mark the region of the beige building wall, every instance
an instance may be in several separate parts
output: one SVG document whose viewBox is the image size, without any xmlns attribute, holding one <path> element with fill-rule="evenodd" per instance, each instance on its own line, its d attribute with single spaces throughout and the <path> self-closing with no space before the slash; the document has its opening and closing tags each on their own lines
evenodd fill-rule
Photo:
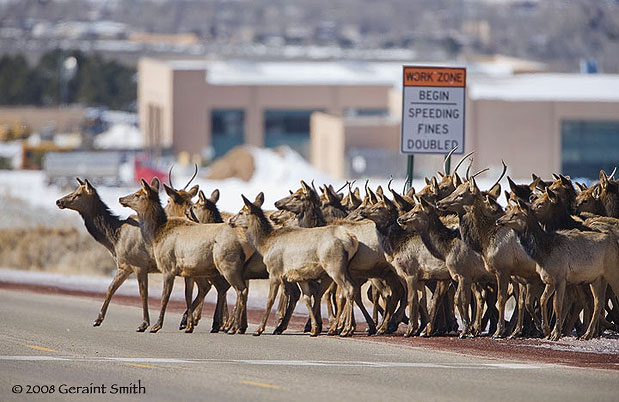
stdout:
<svg viewBox="0 0 619 402">
<path fill-rule="evenodd" d="M 262 147 L 265 142 L 265 131 L 264 112 L 270 109 L 314 109 L 341 116 L 350 108 L 381 109 L 391 110 L 394 102 L 393 88 L 389 85 L 210 85 L 207 79 L 208 71 L 203 68 L 192 68 L 189 64 L 184 68 L 174 68 L 170 62 L 151 59 L 142 59 L 139 64 L 138 97 L 138 106 L 140 118 L 140 127 L 147 139 L 147 144 L 164 148 L 172 147 L 176 153 L 183 151 L 198 154 L 211 144 L 211 111 L 215 109 L 244 109 L 244 134 L 246 143 Z"/>
<path fill-rule="evenodd" d="M 72 106 L 62 107 L 7 107 L 0 107 L 0 124 L 11 126 L 15 124 L 25 124 L 34 132 L 38 132 L 43 128 L 52 125 L 56 126 L 56 132 L 75 132 L 79 131 L 80 125 L 85 117 L 85 108 Z"/>
</svg>

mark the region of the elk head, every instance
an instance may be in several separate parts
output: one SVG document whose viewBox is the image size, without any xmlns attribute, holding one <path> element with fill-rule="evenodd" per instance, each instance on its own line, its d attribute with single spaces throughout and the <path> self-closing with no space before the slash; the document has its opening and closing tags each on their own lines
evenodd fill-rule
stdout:
<svg viewBox="0 0 619 402">
<path fill-rule="evenodd" d="M 431 214 L 435 214 L 436 212 L 435 208 L 424 199 L 420 198 L 414 208 L 397 219 L 398 224 L 404 228 L 410 227 L 418 232 L 427 231 L 430 222 Z"/>
<path fill-rule="evenodd" d="M 481 193 L 476 184 L 474 177 L 467 182 L 464 182 L 456 188 L 452 194 L 438 202 L 437 206 L 439 210 L 449 212 L 460 214 L 464 214 L 465 212 L 464 207 L 473 204 L 477 198 L 481 198 Z"/>
<path fill-rule="evenodd" d="M 275 202 L 275 206 L 277 209 L 289 211 L 295 214 L 300 214 L 313 204 L 315 206 L 320 207 L 321 202 L 317 193 L 302 180 L 301 183 L 301 187 L 295 192 L 286 197 Z"/>
<path fill-rule="evenodd" d="M 260 192 L 256 197 L 253 203 L 247 199 L 244 195 L 241 195 L 244 203 L 244 205 L 239 212 L 235 215 L 229 218 L 227 223 L 233 227 L 241 227 L 247 229 L 250 224 L 250 216 L 252 215 L 257 216 L 263 218 L 266 222 L 266 218 L 261 208 L 264 202 L 264 193 Z"/>
<path fill-rule="evenodd" d="M 585 212 L 587 212 L 599 215 L 604 215 L 605 211 L 604 206 L 600 198 L 601 194 L 601 186 L 597 184 L 591 187 L 586 188 L 579 193 L 576 197 L 575 202 L 575 209 L 578 214 Z"/>
<path fill-rule="evenodd" d="M 132 194 L 119 198 L 120 205 L 133 209 L 139 215 L 143 215 L 147 211 L 155 204 L 160 204 L 159 191 L 160 183 L 158 177 L 154 177 L 149 185 L 144 179 L 141 179 L 141 188 Z"/>
<path fill-rule="evenodd" d="M 505 215 L 501 216 L 496 222 L 496 226 L 502 226 L 510 228 L 520 233 L 524 232 L 528 225 L 536 221 L 533 212 L 527 204 L 521 200 L 517 200 L 517 204 L 508 206 Z"/>
<path fill-rule="evenodd" d="M 57 200 L 56 204 L 59 209 L 70 209 L 82 213 L 90 213 L 96 202 L 99 198 L 95 189 L 86 178 L 85 182 L 78 178 L 75 178 L 79 184 L 77 189 L 71 193 Z"/>
<path fill-rule="evenodd" d="M 221 216 L 216 204 L 219 199 L 220 194 L 218 189 L 215 189 L 211 194 L 210 198 L 206 198 L 204 192 L 200 190 L 198 194 L 198 201 L 189 207 L 185 212 L 187 217 L 191 220 L 201 223 L 213 223 L 222 222 Z"/>
<path fill-rule="evenodd" d="M 386 228 L 393 223 L 395 223 L 398 217 L 398 210 L 394 203 L 386 197 L 382 196 L 378 202 L 359 211 L 361 217 L 372 220 L 376 224 L 377 228 Z"/>
</svg>

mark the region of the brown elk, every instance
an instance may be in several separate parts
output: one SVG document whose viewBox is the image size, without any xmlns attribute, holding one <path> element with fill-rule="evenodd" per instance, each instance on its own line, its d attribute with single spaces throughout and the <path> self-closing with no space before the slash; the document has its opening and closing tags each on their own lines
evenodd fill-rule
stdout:
<svg viewBox="0 0 619 402">
<path fill-rule="evenodd" d="M 456 229 L 451 229 L 444 225 L 434 207 L 428 203 L 424 199 L 420 199 L 418 204 L 410 211 L 398 218 L 398 223 L 404 227 L 411 226 L 421 237 L 424 244 L 433 256 L 445 262 L 451 276 L 458 284 L 455 301 L 465 328 L 460 333 L 460 337 L 480 335 L 481 331 L 481 325 L 483 309 L 483 305 L 478 303 L 476 312 L 475 325 L 471 327 L 469 318 L 470 296 L 472 284 L 479 281 L 488 282 L 493 282 L 493 278 L 483 267 L 483 262 L 480 254 L 476 252 L 460 238 L 460 232 Z"/>
<path fill-rule="evenodd" d="M 174 276 L 216 278 L 222 275 L 237 293 L 237 301 L 235 313 L 235 326 L 231 329 L 233 333 L 240 329 L 241 318 L 246 306 L 247 288 L 243 279 L 243 265 L 245 258 L 243 247 L 238 241 L 235 231 L 226 224 L 197 224 L 186 219 L 174 218 L 168 219 L 160 203 L 159 194 L 159 181 L 154 179 L 152 186 L 142 180 L 140 189 L 134 193 L 119 199 L 120 204 L 137 212 L 141 232 L 147 245 L 152 247 L 157 266 L 163 275 L 164 284 L 162 294 L 160 315 L 156 324 L 151 328 L 151 332 L 156 332 L 162 327 L 165 313 L 174 282 Z M 188 307 L 188 320 L 186 332 L 192 332 L 194 324 L 193 311 L 205 296 L 200 288 L 196 302 Z"/>
<path fill-rule="evenodd" d="M 540 300 L 542 315 L 542 324 L 545 335 L 549 335 L 551 340 L 557 340 L 561 337 L 563 320 L 563 305 L 565 289 L 567 284 L 589 283 L 594 299 L 594 311 L 586 332 L 583 336 L 584 339 L 590 339 L 595 336 L 604 300 L 605 278 L 616 293 L 619 291 L 619 244 L 613 235 L 604 233 L 569 231 L 547 232 L 541 227 L 532 210 L 523 201 L 518 201 L 518 205 L 510 208 L 505 215 L 497 220 L 497 225 L 511 228 L 516 231 L 524 249 L 530 257 L 536 261 L 536 268 L 546 286 Z M 556 320 L 554 330 L 550 333 L 547 305 L 554 291 L 553 306 Z"/>
<path fill-rule="evenodd" d="M 494 337 L 501 337 L 505 335 L 505 304 L 507 300 L 508 284 L 512 275 L 523 277 L 529 284 L 540 280 L 535 268 L 535 263 L 525 252 L 519 242 L 514 231 L 504 227 L 497 227 L 495 224 L 500 214 L 492 211 L 486 204 L 481 192 L 478 188 L 474 178 L 462 184 L 449 196 L 439 201 L 437 205 L 439 209 L 457 213 L 460 221 L 460 229 L 463 240 L 482 255 L 487 270 L 496 276 L 497 284 L 497 301 L 499 313 L 499 322 Z M 518 323 L 512 335 L 519 335 L 522 330 L 522 320 L 520 314 L 524 314 L 524 307 L 519 299 L 519 310 Z M 536 319 L 532 306 L 533 299 L 529 298 L 526 307 L 530 314 Z"/>
<path fill-rule="evenodd" d="M 136 330 L 142 333 L 150 324 L 148 305 L 148 273 L 158 272 L 151 249 L 144 244 L 138 223 L 133 217 L 122 220 L 112 213 L 99 196 L 96 190 L 88 180 L 83 181 L 77 177 L 79 186 L 75 191 L 57 200 L 56 205 L 61 209 L 71 209 L 76 211 L 80 214 L 89 233 L 101 244 L 106 247 L 116 262 L 117 271 L 107 290 L 105 299 L 97 318 L 92 326 L 100 326 L 104 319 L 111 299 L 115 292 L 131 273 L 135 272 L 137 277 L 142 305 L 143 321 Z"/>
<path fill-rule="evenodd" d="M 318 336 L 318 324 L 311 305 L 311 292 L 308 281 L 313 280 L 330 278 L 338 284 L 344 293 L 347 301 L 345 327 L 340 336 L 351 336 L 355 330 L 352 320 L 354 295 L 355 289 L 348 273 L 348 264 L 357 252 L 358 243 L 356 237 L 340 226 L 333 226 L 310 228 L 290 228 L 274 229 L 262 211 L 260 202 L 252 202 L 242 196 L 245 205 L 238 214 L 229 220 L 229 224 L 247 229 L 247 236 L 254 247 L 261 255 L 269 273 L 270 286 L 266 309 L 263 319 L 255 335 L 260 335 L 264 330 L 279 286 L 285 283 L 298 282 L 312 322 L 311 336 Z"/>
</svg>

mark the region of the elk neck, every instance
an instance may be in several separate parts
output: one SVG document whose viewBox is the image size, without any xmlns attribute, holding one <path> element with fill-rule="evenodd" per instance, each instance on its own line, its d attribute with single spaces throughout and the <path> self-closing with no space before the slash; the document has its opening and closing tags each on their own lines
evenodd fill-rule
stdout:
<svg viewBox="0 0 619 402">
<path fill-rule="evenodd" d="M 584 231 L 590 231 L 591 229 L 581 223 L 574 220 L 568 209 L 561 204 L 553 205 L 552 212 L 548 216 L 538 217 L 541 224 L 542 224 L 546 231 L 567 230 L 572 229 L 576 229 Z"/>
<path fill-rule="evenodd" d="M 327 223 L 322 212 L 320 208 L 313 203 L 308 203 L 307 207 L 299 214 L 297 216 L 298 227 L 310 228 L 322 226 L 326 226 Z"/>
<path fill-rule="evenodd" d="M 479 195 L 477 196 L 471 207 L 471 210 L 459 216 L 461 239 L 475 251 L 481 253 L 488 248 L 493 236 L 496 232 L 496 222 L 497 216 L 495 216 L 485 207 L 484 202 Z"/>
<path fill-rule="evenodd" d="M 397 214 L 394 219 L 382 224 L 374 222 L 381 246 L 387 254 L 392 255 L 404 247 L 407 240 L 411 235 L 397 223 Z"/>
<path fill-rule="evenodd" d="M 142 234 L 145 241 L 148 245 L 152 245 L 154 242 L 158 231 L 167 221 L 167 217 L 164 209 L 161 205 L 158 199 L 155 201 L 153 200 L 145 210 L 138 213 L 138 217 Z"/>
<path fill-rule="evenodd" d="M 428 214 L 428 226 L 427 230 L 420 233 L 422 241 L 430 253 L 435 257 L 444 261 L 452 248 L 451 245 L 454 239 L 455 239 L 460 235 L 458 230 L 451 229 L 444 225 L 436 212 L 432 210 Z"/>
<path fill-rule="evenodd" d="M 113 214 L 105 203 L 99 197 L 95 192 L 94 200 L 89 211 L 78 211 L 81 216 L 88 231 L 94 239 L 105 247 L 116 257 L 115 245 L 119 237 L 120 229 L 123 223 L 117 216 Z"/>
<path fill-rule="evenodd" d="M 259 212 L 251 214 L 248 219 L 247 237 L 250 243 L 259 253 L 263 254 L 263 249 L 268 239 L 273 232 L 274 228 L 264 214 L 261 209 Z"/>
<path fill-rule="evenodd" d="M 516 231 L 517 236 L 525 252 L 536 262 L 543 266 L 545 259 L 552 247 L 553 238 L 558 235 L 546 231 L 542 228 L 537 220 L 528 219 L 525 230 L 521 232 Z"/>
</svg>

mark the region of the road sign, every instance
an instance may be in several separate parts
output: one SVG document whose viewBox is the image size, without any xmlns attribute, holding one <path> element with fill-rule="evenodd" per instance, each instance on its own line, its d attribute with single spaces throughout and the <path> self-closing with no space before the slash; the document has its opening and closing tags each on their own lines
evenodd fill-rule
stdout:
<svg viewBox="0 0 619 402">
<path fill-rule="evenodd" d="M 466 68 L 457 68 L 418 66 L 403 66 L 403 107 L 401 145 L 401 152 L 408 154 L 422 153 L 427 154 L 446 154 L 457 146 L 456 154 L 464 153 Z"/>
</svg>

